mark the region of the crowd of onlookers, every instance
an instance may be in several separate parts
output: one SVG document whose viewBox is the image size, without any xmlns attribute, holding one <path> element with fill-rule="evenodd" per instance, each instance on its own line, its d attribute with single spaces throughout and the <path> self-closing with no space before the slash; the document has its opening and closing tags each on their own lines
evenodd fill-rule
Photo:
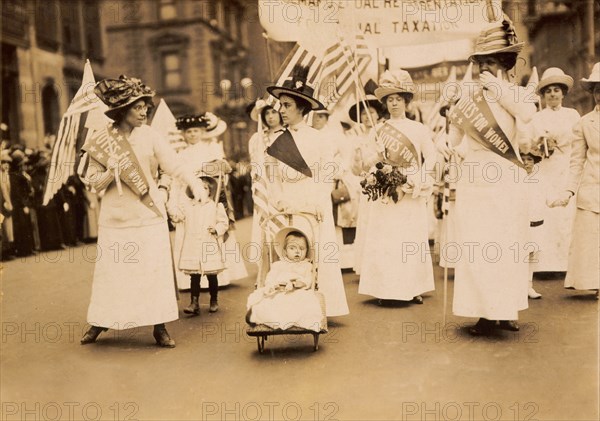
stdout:
<svg viewBox="0 0 600 421">
<path fill-rule="evenodd" d="M 67 181 L 45 206 L 43 205 L 44 193 L 51 161 L 51 148 L 45 147 L 35 150 L 19 144 L 11 145 L 4 141 L 1 150 L 0 207 L 2 223 L 2 261 L 31 255 L 41 251 L 50 251 L 97 241 L 97 221 L 100 197 L 86 189 L 77 175 L 70 176 Z M 232 165 L 233 171 L 230 177 L 230 184 L 236 220 L 251 214 L 253 205 L 250 188 L 251 181 L 248 166 L 241 163 Z"/>
<path fill-rule="evenodd" d="M 52 198 L 47 205 L 43 206 L 44 190 L 50 166 L 51 151 L 47 148 L 33 150 L 17 144 L 3 147 L 1 154 L 1 181 L 2 245 L 2 259 L 7 260 L 17 257 L 24 257 L 40 251 L 55 250 L 76 245 L 81 242 L 90 242 L 95 240 L 97 235 L 97 221 L 96 221 L 98 202 L 94 195 L 86 191 L 78 177 L 72 175 L 66 183 Z"/>
</svg>

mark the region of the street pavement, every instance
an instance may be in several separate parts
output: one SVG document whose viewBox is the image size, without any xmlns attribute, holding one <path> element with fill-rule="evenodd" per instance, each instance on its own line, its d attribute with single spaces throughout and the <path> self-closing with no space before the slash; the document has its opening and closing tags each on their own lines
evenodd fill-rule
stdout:
<svg viewBox="0 0 600 421">
<path fill-rule="evenodd" d="M 358 278 L 353 272 L 343 273 L 351 314 L 331 319 L 329 333 L 321 337 L 319 351 L 313 352 L 311 335 L 268 338 L 264 355 L 258 353 L 255 339 L 245 335 L 245 300 L 254 288 L 255 266 L 248 265 L 251 276 L 220 290 L 220 311 L 208 314 L 208 291 L 201 294 L 201 316 L 189 318 L 180 310 L 189 303 L 188 293 L 182 293 L 179 301 L 180 319 L 166 326 L 178 345 L 173 350 L 156 347 L 151 326 L 103 333 L 95 344 L 81 346 L 78 341 L 85 330 L 96 247 L 87 245 L 3 263 L 1 286 L 2 326 L 0 388 L 3 420 L 298 420 L 598 420 L 598 302 L 591 293 L 564 290 L 563 279 L 538 280 L 535 285 L 544 298 L 530 302 L 530 309 L 521 312 L 521 332 L 500 332 L 492 338 L 472 338 L 463 327 L 476 321 L 451 315 L 452 279 L 448 283 L 448 315 L 443 326 L 443 271 L 436 265 L 436 291 L 424 295 L 424 305 L 400 304 L 382 307 L 371 297 L 358 295 Z M 251 221 L 247 219 L 238 222 L 238 238 L 243 245 L 249 241 Z"/>
</svg>

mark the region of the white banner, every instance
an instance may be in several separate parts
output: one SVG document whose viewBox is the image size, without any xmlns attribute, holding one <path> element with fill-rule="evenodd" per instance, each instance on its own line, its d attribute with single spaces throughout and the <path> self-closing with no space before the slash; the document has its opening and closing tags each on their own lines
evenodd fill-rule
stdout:
<svg viewBox="0 0 600 421">
<path fill-rule="evenodd" d="M 363 34 L 370 46 L 375 47 L 427 44 L 458 39 L 475 38 L 483 28 L 488 26 L 491 20 L 498 20 L 502 18 L 501 0 L 259 0 L 259 10 L 260 22 L 270 38 L 279 41 L 301 41 L 305 33 L 331 32 L 333 26 L 335 31 Z"/>
</svg>

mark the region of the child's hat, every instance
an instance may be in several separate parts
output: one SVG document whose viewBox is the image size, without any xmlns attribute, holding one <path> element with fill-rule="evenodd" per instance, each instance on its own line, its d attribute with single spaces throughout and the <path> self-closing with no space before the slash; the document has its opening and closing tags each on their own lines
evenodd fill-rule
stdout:
<svg viewBox="0 0 600 421">
<path fill-rule="evenodd" d="M 277 232 L 273 240 L 274 242 L 274 248 L 276 253 L 280 259 L 284 259 L 285 253 L 284 255 L 285 242 L 287 235 L 293 232 L 299 233 L 306 238 L 307 244 L 307 259 L 312 260 L 313 258 L 313 250 L 311 236 L 306 235 L 311 232 L 311 228 L 308 226 L 308 222 L 302 219 L 298 218 L 294 222 L 295 226 L 291 226 L 283 228 Z"/>
</svg>

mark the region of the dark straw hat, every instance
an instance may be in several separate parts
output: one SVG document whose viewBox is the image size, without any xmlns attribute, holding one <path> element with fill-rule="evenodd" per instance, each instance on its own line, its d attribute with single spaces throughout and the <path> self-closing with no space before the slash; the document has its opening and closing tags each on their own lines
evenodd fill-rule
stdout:
<svg viewBox="0 0 600 421">
<path fill-rule="evenodd" d="M 97 83 L 94 88 L 94 92 L 102 102 L 110 108 L 105 113 L 109 118 L 113 119 L 123 109 L 140 99 L 144 98 L 151 104 L 151 99 L 156 94 L 151 88 L 145 85 L 138 78 L 130 78 L 122 74 L 118 79 L 105 79 Z"/>
<path fill-rule="evenodd" d="M 267 87 L 267 91 L 279 100 L 280 95 L 288 95 L 294 97 L 300 98 L 310 103 L 311 110 L 324 110 L 325 108 L 323 104 L 313 97 L 314 93 L 314 88 L 308 85 L 307 80 L 309 68 L 304 66 L 296 65 L 293 70 L 292 76 L 286 79 L 281 86 L 273 86 Z"/>
</svg>

